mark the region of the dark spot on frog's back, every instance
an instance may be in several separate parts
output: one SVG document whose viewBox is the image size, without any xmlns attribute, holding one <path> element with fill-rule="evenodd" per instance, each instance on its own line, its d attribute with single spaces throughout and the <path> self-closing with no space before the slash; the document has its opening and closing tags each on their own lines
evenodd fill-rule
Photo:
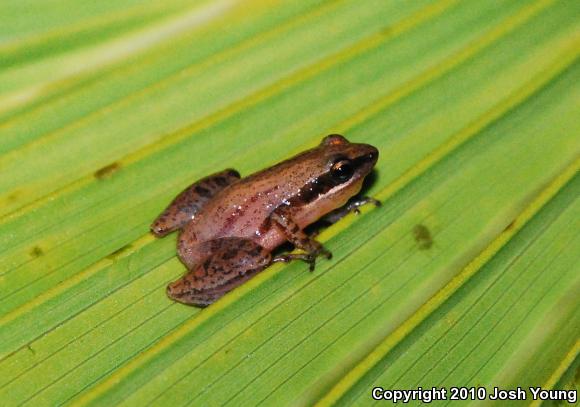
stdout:
<svg viewBox="0 0 580 407">
<path fill-rule="evenodd" d="M 214 180 L 214 181 L 218 186 L 223 187 L 227 185 L 228 184 L 227 180 L 223 177 L 216 177 Z"/>
<path fill-rule="evenodd" d="M 228 169 L 227 171 L 227 175 L 234 178 L 240 178 L 240 173 L 237 171 L 233 169 Z"/>
<path fill-rule="evenodd" d="M 257 257 L 263 254 L 263 248 L 259 246 L 256 246 L 248 251 L 247 253 L 252 257 Z"/>
<path fill-rule="evenodd" d="M 222 258 L 225 260 L 229 260 L 232 259 L 237 256 L 238 253 L 236 249 L 228 249 L 224 254 Z"/>
<path fill-rule="evenodd" d="M 429 229 L 425 225 L 419 224 L 413 228 L 413 233 L 415 241 L 418 245 L 419 249 L 424 250 L 430 249 L 433 244 L 433 240 Z"/>
<path fill-rule="evenodd" d="M 201 196 L 204 197 L 208 197 L 210 196 L 210 192 L 209 190 L 205 188 L 200 186 L 196 186 L 195 188 L 195 192 Z"/>
<path fill-rule="evenodd" d="M 35 246 L 31 249 L 30 254 L 31 256 L 35 258 L 37 258 L 43 255 L 44 253 L 42 249 L 38 246 Z"/>
<path fill-rule="evenodd" d="M 97 179 L 102 179 L 106 178 L 110 176 L 121 168 L 120 164 L 116 162 L 113 163 L 106 166 L 105 166 L 94 172 L 94 177 Z"/>
</svg>

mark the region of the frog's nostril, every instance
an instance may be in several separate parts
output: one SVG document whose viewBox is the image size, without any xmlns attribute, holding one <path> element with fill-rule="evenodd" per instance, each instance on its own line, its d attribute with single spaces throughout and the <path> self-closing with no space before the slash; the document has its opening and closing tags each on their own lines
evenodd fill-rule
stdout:
<svg viewBox="0 0 580 407">
<path fill-rule="evenodd" d="M 378 155 L 377 152 L 373 151 L 371 152 L 367 155 L 367 156 L 369 160 L 370 161 L 374 161 L 376 160 Z"/>
</svg>

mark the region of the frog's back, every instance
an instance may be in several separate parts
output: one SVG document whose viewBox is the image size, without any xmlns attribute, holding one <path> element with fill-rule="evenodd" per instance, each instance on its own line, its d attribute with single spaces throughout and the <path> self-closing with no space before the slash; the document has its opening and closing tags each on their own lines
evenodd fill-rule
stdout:
<svg viewBox="0 0 580 407">
<path fill-rule="evenodd" d="M 326 137 L 319 146 L 304 152 L 278 164 L 244 178 L 226 187 L 208 202 L 184 231 L 189 237 L 190 241 L 203 241 L 225 237 L 237 237 L 248 238 L 265 247 L 274 248 L 286 240 L 279 228 L 271 228 L 267 226 L 271 213 L 283 204 L 292 207 L 295 222 L 302 228 L 322 215 L 341 205 L 360 188 L 362 178 L 350 182 L 354 188 L 328 194 L 335 184 L 330 171 L 332 164 L 341 157 L 355 156 L 362 154 L 373 153 L 376 161 L 376 149 L 371 146 L 350 143 L 340 135 Z"/>
<path fill-rule="evenodd" d="M 312 152 L 307 152 L 262 171 L 253 174 L 230 185 L 216 195 L 202 210 L 188 228 L 194 232 L 198 241 L 203 241 L 223 237 L 247 237 L 263 244 L 260 230 L 274 209 L 283 204 L 300 191 L 306 181 L 315 175 L 308 170 L 311 166 L 307 163 L 315 157 L 307 157 Z"/>
</svg>

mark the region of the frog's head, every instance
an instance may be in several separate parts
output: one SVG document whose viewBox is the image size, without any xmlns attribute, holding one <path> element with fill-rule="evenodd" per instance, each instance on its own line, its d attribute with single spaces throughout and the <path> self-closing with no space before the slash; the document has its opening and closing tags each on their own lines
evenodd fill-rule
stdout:
<svg viewBox="0 0 580 407">
<path fill-rule="evenodd" d="M 376 148 L 367 144 L 351 143 L 345 137 L 335 134 L 324 137 L 319 146 L 303 154 L 303 160 L 308 162 L 308 167 L 310 171 L 307 182 L 300 188 L 300 192 L 295 196 L 296 203 L 304 205 L 317 205 L 320 213 L 324 213 L 343 205 L 349 198 L 358 193 L 366 176 L 371 172 L 377 161 L 379 154 Z"/>
<path fill-rule="evenodd" d="M 327 177 L 332 179 L 332 182 L 338 185 L 342 183 L 355 181 L 365 177 L 371 172 L 377 161 L 379 154 L 377 149 L 373 146 L 366 144 L 354 143 L 350 143 L 344 136 L 336 134 L 331 134 L 323 139 L 319 147 L 324 153 L 326 159 Z"/>
</svg>

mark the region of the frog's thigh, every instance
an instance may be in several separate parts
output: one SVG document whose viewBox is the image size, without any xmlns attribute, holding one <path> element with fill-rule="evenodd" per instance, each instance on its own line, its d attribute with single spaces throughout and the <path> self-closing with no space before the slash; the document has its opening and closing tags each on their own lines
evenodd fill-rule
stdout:
<svg viewBox="0 0 580 407">
<path fill-rule="evenodd" d="M 236 170 L 228 169 L 221 172 L 210 175 L 194 183 L 180 193 L 158 217 L 151 225 L 151 229 L 154 234 L 158 236 L 164 236 L 173 231 L 181 228 L 191 220 L 194 214 L 198 212 L 210 199 L 227 186 L 240 179 L 240 175 Z"/>
<path fill-rule="evenodd" d="M 271 255 L 266 249 L 253 241 L 245 238 L 227 237 L 200 243 L 197 249 L 198 253 L 205 252 L 206 256 L 197 264 L 193 265 L 185 276 L 168 285 L 167 293 L 170 298 L 183 303 L 204 306 L 213 302 L 225 294 L 268 266 L 271 262 Z"/>
</svg>

